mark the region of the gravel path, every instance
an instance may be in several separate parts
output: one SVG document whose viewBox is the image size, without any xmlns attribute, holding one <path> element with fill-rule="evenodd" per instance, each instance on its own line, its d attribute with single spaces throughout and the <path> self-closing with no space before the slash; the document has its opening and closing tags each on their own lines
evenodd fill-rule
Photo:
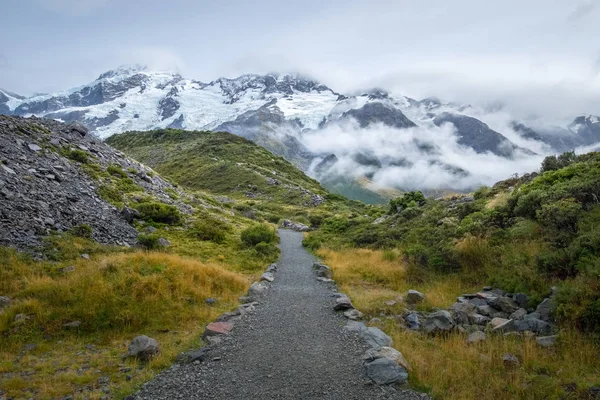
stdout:
<svg viewBox="0 0 600 400">
<path fill-rule="evenodd" d="M 233 331 L 224 341 L 209 348 L 207 361 L 195 364 L 175 365 L 144 386 L 142 390 L 131 398 L 138 399 L 376 399 L 421 399 L 429 397 L 413 391 L 373 385 L 364 375 L 361 364 L 361 357 L 366 348 L 354 334 L 343 332 L 342 327 L 346 321 L 342 315 L 333 311 L 334 300 L 330 286 L 317 281 L 312 266 L 314 259 L 301 245 L 302 234 L 280 229 L 281 245 L 281 257 L 275 277 L 267 296 L 257 307 L 256 311 L 236 323 Z"/>
</svg>

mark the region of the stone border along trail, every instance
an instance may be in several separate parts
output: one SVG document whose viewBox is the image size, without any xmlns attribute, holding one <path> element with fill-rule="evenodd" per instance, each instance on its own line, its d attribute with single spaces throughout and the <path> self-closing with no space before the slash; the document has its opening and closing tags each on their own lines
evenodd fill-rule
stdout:
<svg viewBox="0 0 600 400">
<path fill-rule="evenodd" d="M 336 303 L 332 284 L 318 281 L 312 266 L 315 259 L 302 246 L 302 233 L 279 229 L 281 254 L 274 280 L 265 296 L 260 297 L 258 304 L 245 308 L 254 311 L 244 312 L 235 323 L 232 332 L 195 353 L 196 362 L 176 364 L 143 386 L 142 390 L 127 399 L 284 399 L 428 399 L 428 395 L 390 386 L 378 386 L 365 376 L 362 357 L 369 348 L 357 333 L 343 328 L 347 321 L 342 313 L 333 311 Z"/>
</svg>

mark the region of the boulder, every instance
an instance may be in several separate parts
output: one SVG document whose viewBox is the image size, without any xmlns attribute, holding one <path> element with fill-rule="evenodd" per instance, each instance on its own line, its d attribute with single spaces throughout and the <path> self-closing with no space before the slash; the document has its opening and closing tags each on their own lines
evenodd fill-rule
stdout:
<svg viewBox="0 0 600 400">
<path fill-rule="evenodd" d="M 511 319 L 516 320 L 520 320 L 524 319 L 527 314 L 527 310 L 523 308 L 519 308 L 519 309 L 512 313 L 509 317 Z"/>
<path fill-rule="evenodd" d="M 260 280 L 263 281 L 269 282 L 273 282 L 275 278 L 274 279 L 274 275 L 270 272 L 267 272 L 263 273 Z"/>
<path fill-rule="evenodd" d="M 8 307 L 11 305 L 12 301 L 11 299 L 5 296 L 0 296 L 0 310 Z"/>
<path fill-rule="evenodd" d="M 479 331 L 475 331 L 475 332 L 470 333 L 467 338 L 466 341 L 467 344 L 472 344 L 484 341 L 486 340 L 486 334 L 483 332 Z"/>
<path fill-rule="evenodd" d="M 228 335 L 233 328 L 233 324 L 226 322 L 213 322 L 208 324 L 203 334 L 203 339 L 206 339 L 207 337 L 218 336 Z"/>
<path fill-rule="evenodd" d="M 409 313 L 404 319 L 406 323 L 407 328 L 413 330 L 417 330 L 420 328 L 420 324 L 419 315 L 416 313 Z"/>
<path fill-rule="evenodd" d="M 405 297 L 405 302 L 412 305 L 417 304 L 421 302 L 425 299 L 425 295 L 422 293 L 418 291 L 414 290 L 410 290 L 409 289 Z"/>
<path fill-rule="evenodd" d="M 482 315 L 489 317 L 490 317 L 495 313 L 498 311 L 486 304 L 481 306 L 477 306 L 477 312 Z"/>
<path fill-rule="evenodd" d="M 391 359 L 385 358 L 379 358 L 375 360 L 364 364 L 366 376 L 379 385 L 402 384 L 408 380 L 408 374 L 406 370 Z"/>
<path fill-rule="evenodd" d="M 515 330 L 521 332 L 526 331 L 530 331 L 537 334 L 542 335 L 548 335 L 552 332 L 553 326 L 547 322 L 537 319 L 531 318 L 529 319 L 519 320 L 514 322 L 515 324 Z"/>
<path fill-rule="evenodd" d="M 476 309 L 475 306 L 467 302 L 462 303 L 454 303 L 449 309 L 452 315 L 453 319 L 456 324 L 465 324 L 465 325 L 470 323 L 470 319 L 469 314 L 473 313 Z"/>
<path fill-rule="evenodd" d="M 515 301 L 521 308 L 526 309 L 528 308 L 529 298 L 528 296 L 522 293 L 517 293 L 516 295 L 515 293 L 514 299 Z"/>
<path fill-rule="evenodd" d="M 200 362 L 202 362 L 207 358 L 208 354 L 208 348 L 204 348 L 198 349 L 191 352 L 187 357 L 186 361 L 189 363 Z"/>
<path fill-rule="evenodd" d="M 35 144 L 28 144 L 28 149 L 33 152 L 37 152 L 36 153 L 42 150 L 42 149 L 39 145 Z"/>
<path fill-rule="evenodd" d="M 343 295 L 336 298 L 336 303 L 334 307 L 334 310 L 338 311 L 342 311 L 354 308 L 349 297 L 347 295 Z"/>
<path fill-rule="evenodd" d="M 305 232 L 310 230 L 311 229 L 307 226 L 301 223 L 295 222 L 288 220 L 283 220 L 281 226 L 282 228 L 291 229 L 300 232 Z"/>
<path fill-rule="evenodd" d="M 499 333 L 503 333 L 512 332 L 516 330 L 515 323 L 515 321 L 511 319 L 494 318 L 491 322 L 492 327 L 492 332 Z"/>
<path fill-rule="evenodd" d="M 557 338 L 556 334 L 552 336 L 545 336 L 536 338 L 536 342 L 538 346 L 545 348 L 553 347 L 555 344 Z"/>
<path fill-rule="evenodd" d="M 351 320 L 346 323 L 346 324 L 343 328 L 344 331 L 349 332 L 355 332 L 360 333 L 367 330 L 367 328 L 365 324 L 361 322 Z"/>
<path fill-rule="evenodd" d="M 506 368 L 515 368 L 519 366 L 520 362 L 518 358 L 514 355 L 509 353 L 505 353 L 503 356 L 503 363 Z"/>
<path fill-rule="evenodd" d="M 329 283 L 336 282 L 332 279 L 321 277 L 316 277 L 317 281 L 325 283 Z"/>
<path fill-rule="evenodd" d="M 74 272 L 76 270 L 75 266 L 71 266 L 73 265 L 69 266 L 68 266 L 61 269 L 61 272 L 65 274 Z"/>
<path fill-rule="evenodd" d="M 75 132 L 82 136 L 83 137 L 87 135 L 89 131 L 84 125 L 78 122 L 71 122 L 67 127 L 71 132 Z"/>
<path fill-rule="evenodd" d="M 358 310 L 354 309 L 351 309 L 346 311 L 345 310 L 344 315 L 345 317 L 351 320 L 355 320 L 362 319 L 363 315 L 363 313 Z"/>
<path fill-rule="evenodd" d="M 268 267 L 266 272 L 268 272 L 273 273 L 277 271 L 277 264 L 273 263 L 274 264 L 269 265 L 269 267 Z"/>
<path fill-rule="evenodd" d="M 473 314 L 469 314 L 469 321 L 471 324 L 483 326 L 490 322 L 490 318 L 477 313 L 471 313 Z"/>
<path fill-rule="evenodd" d="M 154 339 L 144 335 L 135 337 L 128 347 L 128 352 L 126 356 L 136 358 L 142 361 L 147 361 L 159 352 L 159 347 L 157 341 Z"/>
<path fill-rule="evenodd" d="M 540 303 L 536 309 L 536 312 L 540 314 L 540 319 L 547 322 L 549 321 L 551 317 L 554 312 L 555 308 L 554 302 L 550 298 L 546 298 Z"/>
<path fill-rule="evenodd" d="M 377 348 L 372 348 L 366 351 L 362 358 L 367 362 L 369 362 L 381 358 L 386 358 L 390 359 L 394 361 L 399 365 L 408 371 L 412 370 L 409 363 L 399 351 L 391 347 L 384 346 Z"/>
<path fill-rule="evenodd" d="M 331 279 L 333 275 L 332 270 L 326 265 L 318 263 L 314 263 L 316 264 L 313 264 L 313 267 L 316 271 L 317 276 L 320 277 L 324 278 Z"/>
<path fill-rule="evenodd" d="M 454 323 L 451 315 L 448 311 L 443 310 L 429 314 L 423 324 L 423 328 L 428 334 L 432 334 L 444 332 L 448 332 L 454 327 Z"/>
<path fill-rule="evenodd" d="M 158 246 L 165 248 L 169 247 L 171 246 L 171 242 L 165 238 L 161 237 L 160 237 L 157 242 Z"/>
<path fill-rule="evenodd" d="M 497 297 L 493 299 L 488 300 L 488 304 L 497 309 L 507 314 L 511 314 L 519 309 L 518 305 L 512 298 L 504 296 L 500 296 L 502 297 Z"/>
<path fill-rule="evenodd" d="M 250 287 L 248 291 L 248 297 L 252 299 L 260 298 L 261 297 L 265 296 L 268 290 L 268 284 L 263 281 L 259 282 L 254 282 Z"/>
<path fill-rule="evenodd" d="M 360 332 L 360 335 L 367 345 L 373 348 L 384 347 L 391 347 L 393 343 L 392 339 L 382 331 L 378 328 L 374 327 L 370 327 L 365 330 Z"/>
</svg>

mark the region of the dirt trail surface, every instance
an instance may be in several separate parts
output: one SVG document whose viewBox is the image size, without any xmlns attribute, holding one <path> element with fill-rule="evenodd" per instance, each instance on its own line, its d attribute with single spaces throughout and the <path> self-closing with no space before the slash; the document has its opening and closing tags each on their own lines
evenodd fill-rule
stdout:
<svg viewBox="0 0 600 400">
<path fill-rule="evenodd" d="M 372 384 L 364 375 L 361 358 L 367 348 L 355 334 L 345 332 L 342 328 L 346 321 L 342 315 L 332 311 L 335 303 L 331 288 L 316 279 L 312 264 L 316 260 L 302 246 L 302 233 L 280 229 L 281 245 L 281 257 L 275 277 L 267 295 L 260 303 L 255 311 L 236 323 L 233 331 L 223 342 L 209 347 L 205 361 L 198 363 L 175 365 L 144 386 L 142 390 L 130 398 L 137 399 L 390 399 L 421 399 L 429 397 L 413 391 Z"/>
</svg>

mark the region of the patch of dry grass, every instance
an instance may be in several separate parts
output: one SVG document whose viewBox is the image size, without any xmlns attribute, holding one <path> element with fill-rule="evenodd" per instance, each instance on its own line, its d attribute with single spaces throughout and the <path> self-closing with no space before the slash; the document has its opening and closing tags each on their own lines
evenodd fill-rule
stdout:
<svg viewBox="0 0 600 400">
<path fill-rule="evenodd" d="M 12 252 L 4 252 L 0 270 L 0 293 L 12 298 L 13 302 L 0 316 L 0 386 L 7 397 L 49 399 L 75 393 L 75 398 L 99 398 L 103 396 L 98 378 L 106 376 L 111 378 L 109 386 L 112 394 L 126 394 L 164 368 L 171 365 L 176 355 L 194 345 L 199 346 L 199 337 L 207 323 L 215 319 L 218 315 L 235 307 L 239 296 L 248 289 L 248 280 L 245 276 L 228 271 L 218 264 L 205 263 L 171 254 L 138 252 L 97 255 L 90 260 L 78 259 L 68 262 L 76 268 L 73 272 L 61 272 L 66 263 L 34 262 Z M 139 368 L 135 361 L 121 359 L 131 339 L 140 334 L 152 335 L 159 343 L 162 352 L 147 365 Z M 81 321 L 81 326 L 75 330 L 65 330 L 62 325 L 72 321 Z M 209 305 L 204 301 L 209 297 L 217 299 L 216 305 Z M 35 343 L 36 349 L 25 351 L 24 346 Z M 26 318 L 14 318 L 21 313 Z"/>
<path fill-rule="evenodd" d="M 429 337 L 416 332 L 406 331 L 391 319 L 385 319 L 383 328 L 394 340 L 395 347 L 402 352 L 413 368 L 409 382 L 416 387 L 429 392 L 436 398 L 464 400 L 487 399 L 530 399 L 587 398 L 587 387 L 600 384 L 600 360 L 598 356 L 600 348 L 591 338 L 574 331 L 562 330 L 558 344 L 554 349 L 541 349 L 533 339 L 490 336 L 486 342 L 475 345 L 466 345 L 466 335 L 456 333 L 445 337 Z M 401 303 L 390 307 L 383 302 L 396 298 L 412 288 L 425 293 L 427 301 L 419 308 L 448 307 L 462 293 L 476 291 L 483 283 L 474 286 L 470 279 L 463 279 L 458 275 L 436 277 L 418 285 L 408 285 L 404 280 L 406 269 L 397 253 L 393 256 L 387 252 L 359 249 L 345 250 L 341 252 L 325 249 L 317 252 L 333 270 L 335 279 L 341 290 L 349 295 L 356 307 L 365 313 L 368 318 L 378 316 L 382 312 L 388 315 L 400 314 L 405 306 Z M 515 354 L 522 364 L 516 368 L 505 368 L 502 359 L 505 353 Z M 485 243 L 470 243 L 464 249 L 485 246 Z"/>
</svg>

